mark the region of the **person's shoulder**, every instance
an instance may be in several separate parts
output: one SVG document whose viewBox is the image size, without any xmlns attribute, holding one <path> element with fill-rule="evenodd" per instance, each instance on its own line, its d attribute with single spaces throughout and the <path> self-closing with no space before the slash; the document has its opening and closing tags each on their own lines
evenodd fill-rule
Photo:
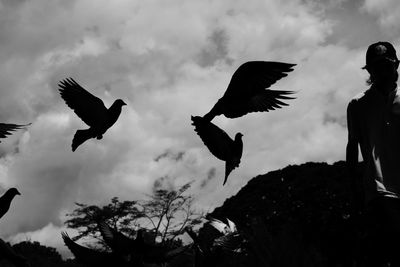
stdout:
<svg viewBox="0 0 400 267">
<path fill-rule="evenodd" d="M 366 91 L 356 94 L 358 95 L 353 96 L 349 102 L 349 105 L 354 105 L 358 102 L 359 102 L 368 97 L 369 91 L 370 90 L 366 90 Z"/>
</svg>

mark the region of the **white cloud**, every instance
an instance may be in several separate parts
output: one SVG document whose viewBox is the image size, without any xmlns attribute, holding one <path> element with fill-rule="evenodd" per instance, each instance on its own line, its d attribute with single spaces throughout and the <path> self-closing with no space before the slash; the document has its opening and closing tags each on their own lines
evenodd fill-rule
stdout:
<svg viewBox="0 0 400 267">
<path fill-rule="evenodd" d="M 380 23 L 384 30 L 389 31 L 389 32 L 394 31 L 398 32 L 399 28 L 400 14 L 400 3 L 395 0 L 365 0 L 364 4 L 363 9 L 372 14 L 377 16 Z"/>
</svg>

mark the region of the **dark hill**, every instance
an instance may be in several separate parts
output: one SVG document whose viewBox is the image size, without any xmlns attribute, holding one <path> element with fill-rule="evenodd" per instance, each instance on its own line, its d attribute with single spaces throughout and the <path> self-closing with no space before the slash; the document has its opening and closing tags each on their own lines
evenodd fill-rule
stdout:
<svg viewBox="0 0 400 267">
<path fill-rule="evenodd" d="M 269 258 L 263 260 L 274 266 L 333 266 L 352 263 L 358 252 L 362 227 L 357 218 L 350 217 L 350 179 L 346 170 L 345 162 L 341 161 L 330 165 L 326 163 L 308 163 L 290 166 L 258 176 L 249 181 L 238 193 L 225 201 L 222 206 L 215 209 L 209 216 L 221 219 L 228 218 L 235 222 L 242 231 L 249 231 L 251 223 L 255 220 L 261 221 L 264 230 L 254 233 L 262 244 L 257 244 L 270 252 L 262 251 L 261 255 Z"/>
</svg>

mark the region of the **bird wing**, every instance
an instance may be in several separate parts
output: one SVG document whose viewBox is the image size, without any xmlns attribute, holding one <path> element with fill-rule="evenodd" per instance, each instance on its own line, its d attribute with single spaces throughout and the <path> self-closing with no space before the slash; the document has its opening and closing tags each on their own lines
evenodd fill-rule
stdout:
<svg viewBox="0 0 400 267">
<path fill-rule="evenodd" d="M 254 96 L 250 98 L 246 105 L 243 106 L 244 112 L 248 113 L 253 112 L 260 112 L 274 110 L 282 107 L 283 106 L 288 106 L 288 104 L 279 100 L 283 100 L 294 99 L 294 97 L 287 96 L 295 93 L 291 91 L 279 91 L 271 90 L 267 89 Z"/>
<path fill-rule="evenodd" d="M 230 251 L 234 251 L 239 248 L 242 240 L 241 236 L 237 233 L 231 233 L 226 235 L 225 235 L 215 239 L 213 245 L 214 246 L 220 247 L 225 250 Z"/>
<path fill-rule="evenodd" d="M 75 258 L 81 262 L 95 267 L 96 263 L 100 263 L 104 264 L 108 261 L 110 261 L 109 257 L 111 256 L 108 253 L 96 251 L 80 245 L 71 240 L 67 233 L 62 231 L 61 235 L 65 244 L 75 257 Z"/>
<path fill-rule="evenodd" d="M 241 159 L 237 160 L 236 158 L 231 158 L 225 162 L 225 178 L 224 176 L 223 186 L 226 183 L 229 175 L 235 168 L 239 166 L 240 160 Z"/>
<path fill-rule="evenodd" d="M 195 126 L 195 130 L 203 142 L 214 156 L 221 160 L 225 160 L 231 156 L 231 153 L 234 142 L 227 133 L 212 123 L 206 120 L 199 116 L 192 116 L 192 124 Z"/>
<path fill-rule="evenodd" d="M 134 240 L 115 230 L 110 227 L 106 222 L 102 221 L 103 222 L 98 223 L 99 229 L 105 243 L 114 251 L 122 253 L 129 253 L 130 249 L 132 249 L 133 244 Z"/>
<path fill-rule="evenodd" d="M 227 218 L 228 224 L 231 232 L 237 232 L 237 228 L 234 222 L 233 222 Z"/>
<path fill-rule="evenodd" d="M 224 233 L 228 230 L 226 230 L 228 226 L 228 225 L 221 221 L 217 219 L 213 218 L 211 218 L 209 222 L 210 225 L 216 229 L 221 233 L 223 234 Z"/>
<path fill-rule="evenodd" d="M 76 81 L 71 78 L 63 79 L 59 84 L 59 91 L 61 96 L 69 107 L 88 125 L 92 127 L 95 127 L 99 125 L 104 125 L 107 117 L 107 109 L 101 99 L 93 95 L 79 85 Z"/>
<path fill-rule="evenodd" d="M 6 135 L 11 135 L 13 131 L 24 128 L 30 125 L 30 123 L 25 125 L 12 124 L 4 123 L 0 123 L 0 138 L 5 138 L 8 136 Z"/>
<path fill-rule="evenodd" d="M 231 98 L 239 101 L 245 98 L 250 98 L 255 95 L 259 92 L 269 87 L 277 81 L 284 77 L 288 75 L 287 73 L 293 71 L 293 67 L 297 64 L 292 64 L 279 62 L 257 61 L 250 61 L 243 64 L 237 69 L 233 75 L 226 91 L 223 97 Z"/>
</svg>

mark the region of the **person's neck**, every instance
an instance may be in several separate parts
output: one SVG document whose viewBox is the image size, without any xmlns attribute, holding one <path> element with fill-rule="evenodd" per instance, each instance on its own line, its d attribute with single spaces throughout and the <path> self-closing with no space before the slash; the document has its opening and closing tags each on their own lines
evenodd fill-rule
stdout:
<svg viewBox="0 0 400 267">
<path fill-rule="evenodd" d="M 381 82 L 383 83 L 378 83 L 374 84 L 374 87 L 380 92 L 385 95 L 386 95 L 392 92 L 397 89 L 397 83 L 395 82 Z"/>
</svg>

